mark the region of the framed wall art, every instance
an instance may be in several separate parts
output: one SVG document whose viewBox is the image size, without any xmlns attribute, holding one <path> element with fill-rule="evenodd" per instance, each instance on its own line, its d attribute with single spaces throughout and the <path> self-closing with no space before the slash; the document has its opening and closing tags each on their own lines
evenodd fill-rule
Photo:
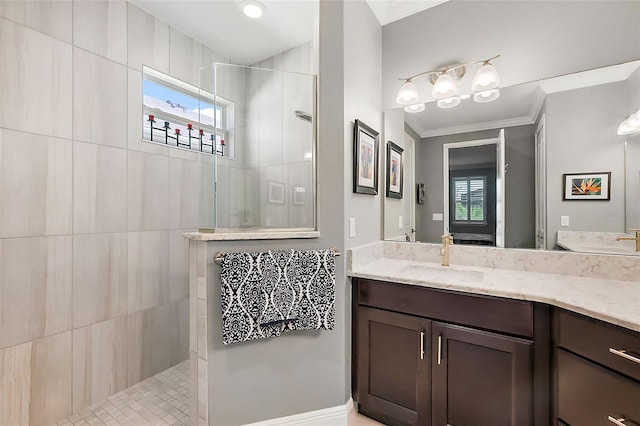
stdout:
<svg viewBox="0 0 640 426">
<path fill-rule="evenodd" d="M 391 141 L 388 141 L 387 146 L 386 177 L 386 197 L 393 198 L 402 199 L 403 189 L 403 149 Z"/>
<path fill-rule="evenodd" d="M 360 121 L 355 119 L 354 132 L 354 145 L 353 192 L 358 193 L 376 195 L 378 192 L 378 137 L 379 133 Z"/>
<path fill-rule="evenodd" d="M 563 174 L 563 201 L 586 200 L 610 200 L 611 181 L 610 183 L 611 172 L 597 172 L 593 173 L 573 173 Z"/>
</svg>

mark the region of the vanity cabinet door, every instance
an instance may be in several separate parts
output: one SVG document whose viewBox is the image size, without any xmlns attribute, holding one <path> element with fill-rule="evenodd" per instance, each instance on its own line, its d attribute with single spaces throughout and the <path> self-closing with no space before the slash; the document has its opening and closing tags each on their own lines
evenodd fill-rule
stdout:
<svg viewBox="0 0 640 426">
<path fill-rule="evenodd" d="M 527 340 L 454 325 L 434 322 L 432 328 L 432 426 L 439 426 L 526 426 L 532 424 L 532 342 Z"/>
<path fill-rule="evenodd" d="M 361 413 L 380 421 L 387 425 L 428 425 L 430 418 L 429 410 L 430 400 L 430 381 L 429 372 L 430 360 L 428 350 L 430 338 L 431 321 L 421 318 L 378 309 L 360 306 L 357 314 L 358 328 L 357 335 L 358 409 Z"/>
<path fill-rule="evenodd" d="M 613 426 L 617 424 L 623 424 L 629 426 L 640 424 L 640 383 L 559 348 L 557 352 L 558 372 L 558 417 L 567 424 L 573 426 Z"/>
</svg>

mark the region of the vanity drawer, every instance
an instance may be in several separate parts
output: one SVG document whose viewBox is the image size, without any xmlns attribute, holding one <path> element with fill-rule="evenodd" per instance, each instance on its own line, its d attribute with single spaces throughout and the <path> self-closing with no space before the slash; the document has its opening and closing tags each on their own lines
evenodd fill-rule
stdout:
<svg viewBox="0 0 640 426">
<path fill-rule="evenodd" d="M 363 279 L 354 279 L 354 283 L 358 283 L 358 291 L 357 295 L 359 304 L 462 325 L 521 336 L 533 337 L 533 304 L 530 302 L 432 289 L 416 286 Z"/>
<path fill-rule="evenodd" d="M 640 381 L 640 334 L 623 328 L 559 309 L 558 314 L 558 345 L 561 347 L 585 357 L 612 369 L 627 375 Z M 615 353 L 611 351 L 628 351 L 628 357 L 637 358 L 637 362 L 625 357 L 621 352 Z"/>
<path fill-rule="evenodd" d="M 609 421 L 608 416 L 618 419 L 623 418 L 627 419 L 626 425 L 640 424 L 640 383 L 615 373 L 589 361 L 558 348 L 557 352 L 558 368 L 558 417 L 571 426 L 589 426 L 593 425 L 614 426 L 615 422 Z"/>
</svg>

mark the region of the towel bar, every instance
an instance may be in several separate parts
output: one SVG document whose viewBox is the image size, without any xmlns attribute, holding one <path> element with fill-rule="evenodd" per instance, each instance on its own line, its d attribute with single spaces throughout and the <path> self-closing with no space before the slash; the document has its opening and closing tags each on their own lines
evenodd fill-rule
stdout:
<svg viewBox="0 0 640 426">
<path fill-rule="evenodd" d="M 221 264 L 223 256 L 224 253 L 220 251 L 216 253 L 214 257 L 214 261 L 218 264 Z M 334 247 L 333 247 L 329 249 L 333 252 L 334 256 L 340 256 L 341 254 L 340 250 L 338 248 Z"/>
</svg>

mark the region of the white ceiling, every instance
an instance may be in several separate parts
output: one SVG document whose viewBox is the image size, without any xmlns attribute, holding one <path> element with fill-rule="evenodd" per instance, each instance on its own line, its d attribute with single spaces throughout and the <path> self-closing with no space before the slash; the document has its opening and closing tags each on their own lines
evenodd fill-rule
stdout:
<svg viewBox="0 0 640 426">
<path fill-rule="evenodd" d="M 259 19 L 252 19 L 245 16 L 240 8 L 241 0 L 129 0 L 134 4 L 212 49 L 233 63 L 241 65 L 252 65 L 263 59 L 297 46 L 313 39 L 318 7 L 318 0 L 259 0 L 266 7 L 266 13 Z"/>
<path fill-rule="evenodd" d="M 266 7 L 266 12 L 260 19 L 254 20 L 243 15 L 240 6 L 243 0 L 129 0 L 134 4 L 186 34 L 199 41 L 233 63 L 241 65 L 252 65 L 264 59 L 314 39 L 314 33 L 318 14 L 319 0 L 259 0 Z M 384 25 L 443 3 L 449 0 L 366 0 L 380 24 Z"/>
<path fill-rule="evenodd" d="M 381 25 L 385 25 L 398 20 L 422 11 L 446 2 L 447 0 L 365 0 Z"/>
</svg>

